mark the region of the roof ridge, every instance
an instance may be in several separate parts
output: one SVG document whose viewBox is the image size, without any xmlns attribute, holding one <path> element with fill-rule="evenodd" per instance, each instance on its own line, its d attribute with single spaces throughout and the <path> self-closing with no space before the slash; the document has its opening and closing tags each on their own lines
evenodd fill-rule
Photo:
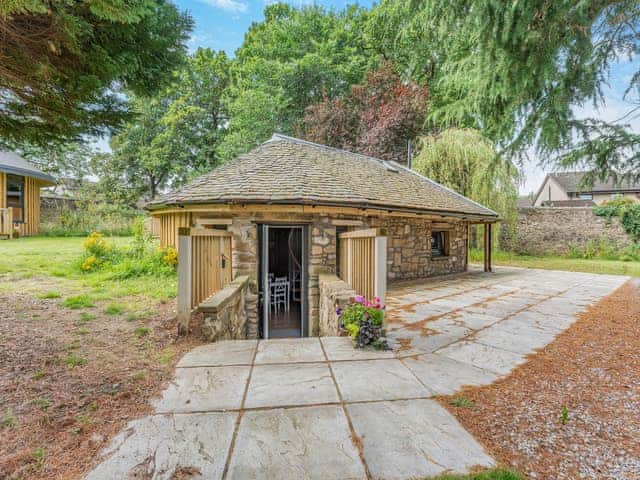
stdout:
<svg viewBox="0 0 640 480">
<path fill-rule="evenodd" d="M 398 163 L 392 160 L 387 160 L 344 149 L 333 147 L 286 135 L 275 132 L 271 138 L 262 144 L 263 145 L 272 142 L 278 141 L 278 139 L 295 143 L 312 146 L 313 147 L 338 153 L 345 153 L 363 158 L 381 164 L 387 168 L 389 163 Z"/>
</svg>

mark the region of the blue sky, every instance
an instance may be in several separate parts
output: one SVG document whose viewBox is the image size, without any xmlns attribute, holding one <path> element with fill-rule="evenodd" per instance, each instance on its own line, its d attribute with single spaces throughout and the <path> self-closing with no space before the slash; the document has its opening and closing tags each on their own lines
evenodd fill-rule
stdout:
<svg viewBox="0 0 640 480">
<path fill-rule="evenodd" d="M 247 30 L 252 22 L 263 20 L 263 12 L 265 7 L 274 1 L 266 0 L 249 1 L 245 0 L 174 0 L 175 4 L 182 10 L 189 11 L 195 21 L 195 26 L 189 46 L 194 51 L 198 46 L 209 47 L 216 50 L 225 50 L 230 56 L 239 47 Z M 345 0 L 325 0 L 321 1 L 297 0 L 287 2 L 296 7 L 312 4 L 320 5 L 338 10 L 342 9 L 351 4 L 357 4 L 368 8 L 373 4 L 372 0 L 349 1 Z"/>
<path fill-rule="evenodd" d="M 263 9 L 273 0 L 173 0 L 180 9 L 190 12 L 196 23 L 188 47 L 193 50 L 200 46 L 209 47 L 215 50 L 225 50 L 230 56 L 239 47 L 247 30 L 252 22 L 263 20 Z M 620 119 L 630 108 L 630 104 L 622 99 L 624 90 L 632 74 L 639 67 L 637 62 L 623 62 L 615 66 L 612 70 L 609 87 L 605 91 L 606 106 L 597 110 L 591 105 L 586 105 L 575 110 L 580 117 L 599 118 L 610 121 Z M 524 181 L 520 188 L 522 194 L 537 190 L 549 168 L 540 165 L 542 159 L 533 159 L 523 165 Z M 318 1 L 300 0 L 293 0 L 288 3 L 298 7 L 309 4 L 316 4 L 339 10 L 354 2 L 365 7 L 372 7 L 373 0 L 350 1 L 344 0 L 322 0 Z M 640 118 L 625 119 L 625 123 L 630 123 L 636 131 L 640 131 Z"/>
</svg>

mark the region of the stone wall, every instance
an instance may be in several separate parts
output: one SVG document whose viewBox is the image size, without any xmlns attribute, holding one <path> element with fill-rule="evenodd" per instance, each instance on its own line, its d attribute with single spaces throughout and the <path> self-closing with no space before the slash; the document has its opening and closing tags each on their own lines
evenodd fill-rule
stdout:
<svg viewBox="0 0 640 480">
<path fill-rule="evenodd" d="M 613 218 L 609 223 L 604 217 L 595 216 L 591 207 L 528 207 L 518 209 L 518 219 L 514 231 L 510 231 L 506 228 L 501 229 L 501 244 L 506 249 L 517 253 L 538 255 L 543 254 L 565 254 L 571 245 L 581 246 L 590 241 L 597 241 L 602 240 L 619 248 L 632 244 L 632 238 L 624 231 L 617 218 Z"/>
<path fill-rule="evenodd" d="M 424 219 L 412 217 L 384 217 L 368 221 L 370 226 L 386 228 L 388 237 L 387 266 L 387 275 L 389 280 L 407 280 L 423 278 L 438 275 L 462 272 L 466 270 L 467 240 L 467 225 L 463 222 L 448 222 L 449 255 L 445 257 L 431 258 L 431 232 L 433 223 Z"/>
<path fill-rule="evenodd" d="M 247 301 L 250 287 L 249 277 L 245 275 L 236 278 L 225 287 L 200 304 L 197 309 L 202 315 L 202 335 L 206 341 L 212 341 L 247 338 L 248 312 L 252 307 Z"/>
<path fill-rule="evenodd" d="M 319 336 L 337 336 L 340 332 L 338 318 L 336 314 L 336 308 L 347 306 L 356 293 L 347 283 L 341 280 L 333 274 L 320 274 L 319 279 Z"/>
<path fill-rule="evenodd" d="M 289 213 L 269 213 L 257 211 L 231 217 L 231 224 L 226 227 L 232 234 L 232 265 L 233 277 L 248 275 L 250 288 L 246 291 L 247 313 L 247 338 L 259 337 L 258 292 L 258 229 L 260 223 L 282 223 L 308 225 L 309 237 L 308 250 L 309 254 L 308 293 L 309 335 L 316 336 L 327 326 L 321 326 L 321 298 L 319 276 L 323 274 L 336 274 L 337 250 L 336 223 L 345 220 L 356 223 L 350 229 L 385 228 L 388 235 L 387 268 L 389 281 L 423 278 L 436 275 L 460 272 L 466 270 L 466 253 L 467 227 L 464 222 L 449 223 L 449 256 L 431 260 L 430 240 L 432 223 L 427 219 L 416 217 L 385 217 L 319 213 L 315 214 Z"/>
</svg>

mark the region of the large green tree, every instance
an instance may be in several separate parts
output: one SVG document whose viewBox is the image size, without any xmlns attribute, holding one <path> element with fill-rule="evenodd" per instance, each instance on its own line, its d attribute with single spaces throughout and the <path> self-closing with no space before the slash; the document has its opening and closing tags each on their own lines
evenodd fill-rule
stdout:
<svg viewBox="0 0 640 480">
<path fill-rule="evenodd" d="M 369 66 L 376 62 L 376 57 L 366 50 L 362 34 L 368 11 L 357 7 L 350 7 L 341 12 L 328 11 L 318 6 L 310 6 L 297 9 L 283 3 L 276 3 L 265 8 L 265 21 L 252 24 L 236 54 L 232 69 L 232 84 L 227 94 L 229 113 L 229 134 L 222 147 L 227 159 L 250 149 L 268 138 L 275 131 L 292 134 L 301 120 L 307 106 L 346 93 L 351 85 L 360 82 Z"/>
<path fill-rule="evenodd" d="M 188 15 L 180 13 L 169 0 L 55 0 L 14 0 L 0 2 L 0 136 L 7 142 L 44 144 L 79 138 L 83 135 L 100 134 L 123 123 L 129 117 L 123 88 L 140 95 L 150 95 L 166 84 L 169 74 L 182 62 L 192 21 Z"/>
<path fill-rule="evenodd" d="M 496 0 L 436 0 L 421 2 L 410 0 L 384 0 L 372 16 L 369 32 L 381 52 L 403 65 L 407 75 L 430 82 L 432 97 L 429 120 L 438 127 L 455 126 L 476 127 L 506 152 L 523 153 L 532 145 L 542 158 L 554 157 L 559 165 L 586 165 L 599 177 L 614 176 L 640 177 L 640 136 L 625 124 L 640 111 L 640 70 L 637 58 L 640 47 L 640 3 L 636 0 L 556 0 L 552 1 L 522 0 L 507 2 Z M 603 106 L 603 93 L 615 63 L 632 59 L 635 70 L 628 80 L 625 95 L 631 106 L 619 122 L 608 123 L 596 118 L 578 118 L 577 107 L 588 105 Z"/>
<path fill-rule="evenodd" d="M 173 84 L 154 97 L 133 97 L 132 102 L 136 116 L 134 120 L 125 125 L 121 132 L 112 138 L 113 155 L 100 157 L 101 164 L 108 163 L 114 175 L 119 176 L 126 185 L 136 188 L 140 195 L 153 199 L 163 188 L 179 185 L 193 176 L 208 170 L 220 161 L 219 145 L 225 134 L 226 113 L 222 95 L 227 87 L 229 79 L 229 61 L 224 52 L 215 53 L 209 49 L 198 49 L 187 61 L 185 66 L 175 73 Z"/>
</svg>

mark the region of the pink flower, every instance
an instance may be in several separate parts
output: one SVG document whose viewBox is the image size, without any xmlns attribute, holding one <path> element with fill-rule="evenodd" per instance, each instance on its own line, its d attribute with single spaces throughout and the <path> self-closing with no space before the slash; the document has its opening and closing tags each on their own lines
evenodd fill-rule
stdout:
<svg viewBox="0 0 640 480">
<path fill-rule="evenodd" d="M 356 303 L 364 304 L 365 302 L 365 297 L 361 295 L 356 295 L 354 299 Z"/>
</svg>

